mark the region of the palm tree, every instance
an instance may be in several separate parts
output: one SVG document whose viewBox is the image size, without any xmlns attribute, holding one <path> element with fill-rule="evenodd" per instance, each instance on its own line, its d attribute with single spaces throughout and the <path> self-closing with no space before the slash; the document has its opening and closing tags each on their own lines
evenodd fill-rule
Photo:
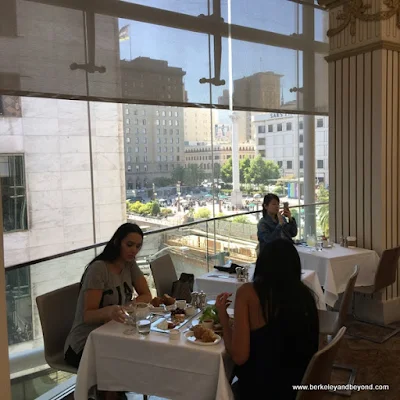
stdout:
<svg viewBox="0 0 400 400">
<path fill-rule="evenodd" d="M 317 213 L 320 226 L 321 229 L 325 236 L 329 236 L 329 204 L 324 204 L 320 206 L 319 205 L 318 213 Z M 320 185 L 317 191 L 317 201 L 321 203 L 328 203 L 329 201 L 329 191 L 323 186 L 325 185 Z"/>
</svg>

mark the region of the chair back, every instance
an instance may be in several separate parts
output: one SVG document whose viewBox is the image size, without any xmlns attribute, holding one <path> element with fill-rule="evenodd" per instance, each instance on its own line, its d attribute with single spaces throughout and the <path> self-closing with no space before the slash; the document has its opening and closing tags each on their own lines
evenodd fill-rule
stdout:
<svg viewBox="0 0 400 400">
<path fill-rule="evenodd" d="M 398 263 L 399 258 L 400 254 L 400 247 L 384 250 L 380 259 L 377 269 L 375 277 L 374 286 L 374 291 L 377 292 L 389 286 L 395 282 L 397 273 Z"/>
<path fill-rule="evenodd" d="M 354 268 L 354 270 L 347 283 L 343 296 L 339 311 L 338 325 L 335 334 L 345 323 L 349 309 L 352 299 L 355 285 L 358 275 L 360 267 L 357 264 Z"/>
<path fill-rule="evenodd" d="M 173 282 L 177 281 L 177 276 L 175 268 L 172 260 L 170 255 L 168 254 L 151 261 L 150 266 L 158 296 L 160 297 L 165 294 L 172 295 L 172 290 Z"/>
<path fill-rule="evenodd" d="M 80 288 L 80 283 L 76 283 L 50 292 L 37 297 L 36 299 L 43 335 L 44 342 L 45 358 L 49 365 L 56 359 L 56 356 L 63 352 L 66 339 L 72 327 L 75 315 Z"/>
<path fill-rule="evenodd" d="M 329 384 L 332 370 L 332 367 L 342 339 L 346 330 L 346 327 L 342 327 L 338 332 L 331 342 L 313 356 L 309 363 L 303 378 L 301 385 L 318 385 L 320 384 L 325 385 Z M 322 396 L 320 391 L 298 391 L 296 398 L 296 400 L 320 400 Z"/>
</svg>

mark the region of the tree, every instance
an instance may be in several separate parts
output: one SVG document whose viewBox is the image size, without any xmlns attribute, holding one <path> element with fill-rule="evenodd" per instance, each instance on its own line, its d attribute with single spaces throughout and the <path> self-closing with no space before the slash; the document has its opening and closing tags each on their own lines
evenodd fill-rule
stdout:
<svg viewBox="0 0 400 400">
<path fill-rule="evenodd" d="M 204 180 L 206 175 L 204 170 L 200 168 L 197 164 L 192 164 L 187 167 L 189 168 L 184 169 L 184 177 L 183 181 L 190 185 L 191 186 L 199 186 Z"/>
<path fill-rule="evenodd" d="M 249 183 L 251 182 L 257 184 L 265 183 L 265 162 L 263 158 L 259 155 L 251 161 L 250 166 L 246 173 L 245 177 L 245 181 Z"/>
<path fill-rule="evenodd" d="M 196 212 L 194 213 L 194 217 L 197 219 L 206 219 L 210 218 L 211 214 L 211 212 L 208 208 L 204 207 L 202 208 L 198 208 Z"/>
<path fill-rule="evenodd" d="M 178 181 L 183 182 L 185 177 L 185 170 L 181 165 L 177 165 L 172 172 L 172 179 L 174 183 L 177 183 Z"/>
<path fill-rule="evenodd" d="M 222 166 L 221 169 L 221 177 L 223 181 L 229 183 L 233 181 L 232 174 L 232 157 L 229 157 Z"/>
<path fill-rule="evenodd" d="M 240 215 L 232 218 L 232 222 L 236 223 L 247 224 L 251 224 L 250 220 L 249 219 L 246 215 Z"/>
<path fill-rule="evenodd" d="M 251 183 L 246 181 L 246 176 L 248 176 L 249 168 L 250 170 L 251 161 L 249 157 L 245 157 L 244 159 L 240 160 L 239 164 L 240 176 L 240 182 L 245 183 Z"/>
<path fill-rule="evenodd" d="M 156 187 L 163 187 L 175 185 L 177 181 L 176 181 L 172 178 L 160 177 L 158 177 L 153 179 L 153 183 L 154 183 Z"/>
<path fill-rule="evenodd" d="M 270 180 L 279 179 L 280 177 L 280 169 L 277 163 L 273 162 L 274 161 L 267 160 L 266 162 L 265 160 L 266 175 L 265 177 L 266 181 Z"/>
</svg>

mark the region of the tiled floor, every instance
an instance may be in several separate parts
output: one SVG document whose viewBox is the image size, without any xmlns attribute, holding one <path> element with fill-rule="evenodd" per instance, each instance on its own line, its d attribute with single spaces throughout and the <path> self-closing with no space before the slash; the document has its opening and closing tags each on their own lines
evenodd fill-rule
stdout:
<svg viewBox="0 0 400 400">
<path fill-rule="evenodd" d="M 390 390 L 385 392 L 373 391 L 368 391 L 352 392 L 351 400 L 400 400 L 400 333 L 383 344 L 376 344 L 368 341 L 347 336 L 343 340 L 335 363 L 349 365 L 357 368 L 357 373 L 355 384 L 361 385 L 380 384 L 386 384 L 390 386 Z M 333 372 L 331 383 L 344 384 L 348 378 L 341 372 Z M 343 400 L 347 398 L 329 393 L 321 397 L 321 400 Z M 129 400 L 142 400 L 142 395 L 129 394 Z M 150 396 L 149 400 L 164 400 L 154 396 Z M 367 332 L 364 326 L 363 333 Z M 371 332 L 377 330 L 372 328 Z M 67 400 L 73 400 L 73 396 L 71 398 Z M 400 326 L 400 322 L 396 325 Z"/>
</svg>

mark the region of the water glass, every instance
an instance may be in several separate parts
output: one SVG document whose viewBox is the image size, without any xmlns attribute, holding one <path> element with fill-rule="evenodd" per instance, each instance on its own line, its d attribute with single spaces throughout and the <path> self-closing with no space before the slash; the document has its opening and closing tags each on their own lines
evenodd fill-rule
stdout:
<svg viewBox="0 0 400 400">
<path fill-rule="evenodd" d="M 134 303 L 130 303 L 125 305 L 122 309 L 126 316 L 125 323 L 125 324 L 129 326 L 129 329 L 125 330 L 124 333 L 125 334 L 129 335 L 135 333 L 136 319 L 136 306 Z"/>
<path fill-rule="evenodd" d="M 150 332 L 150 328 L 151 324 L 150 320 L 146 319 L 139 319 L 136 324 L 137 332 L 142 335 L 148 335 Z"/>
</svg>

